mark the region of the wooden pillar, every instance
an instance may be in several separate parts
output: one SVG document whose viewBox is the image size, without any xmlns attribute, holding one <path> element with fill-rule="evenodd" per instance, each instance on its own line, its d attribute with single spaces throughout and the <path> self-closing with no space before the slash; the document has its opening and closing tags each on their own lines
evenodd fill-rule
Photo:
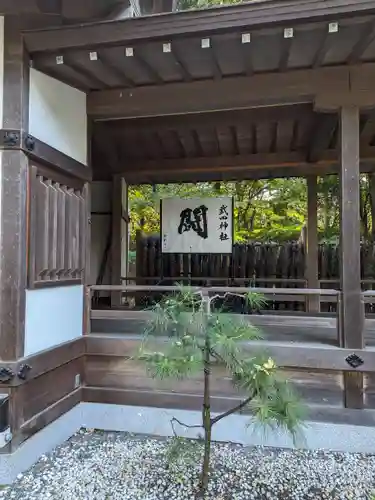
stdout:
<svg viewBox="0 0 375 500">
<path fill-rule="evenodd" d="M 130 224 L 129 215 L 129 208 L 128 185 L 122 177 L 121 181 L 122 199 L 122 207 L 121 230 L 121 277 L 128 277 L 129 271 L 129 228 Z M 125 284 L 130 284 L 127 280 Z"/>
<path fill-rule="evenodd" d="M 360 202 L 359 183 L 360 179 L 359 158 L 359 108 L 353 105 L 340 108 L 340 154 L 341 158 L 340 181 L 340 247 L 341 257 L 340 276 L 342 295 L 341 325 L 342 331 L 341 337 L 343 346 L 350 349 L 362 349 L 364 345 L 364 309 L 361 294 L 360 256 Z M 360 373 L 350 372 L 344 375 L 345 406 L 351 408 L 363 408 L 363 377 Z"/>
<path fill-rule="evenodd" d="M 25 305 L 27 274 L 27 180 L 28 160 L 22 151 L 3 148 L 0 152 L 1 157 L 0 194 L 0 252 L 1 256 L 0 263 L 0 360 L 12 360 L 22 357 L 24 352 Z M 17 19 L 7 16 L 4 20 L 4 74 L 3 83 L 1 128 L 8 130 L 19 129 L 24 133 L 28 133 L 29 95 L 29 58 L 23 42 Z"/>
<path fill-rule="evenodd" d="M 318 239 L 317 216 L 317 176 L 307 176 L 307 206 L 308 210 L 307 223 L 307 229 L 306 276 L 308 289 L 319 289 L 318 266 Z M 319 296 L 309 296 L 308 301 L 308 312 L 313 313 L 318 313 L 320 310 L 320 303 Z"/>
<path fill-rule="evenodd" d="M 121 285 L 121 248 L 122 244 L 121 239 L 122 204 L 122 180 L 121 176 L 113 176 L 112 201 L 112 228 L 111 251 L 111 285 Z M 122 294 L 118 292 L 111 292 L 111 307 L 119 307 L 121 304 L 121 298 Z"/>
<path fill-rule="evenodd" d="M 372 241 L 375 242 L 375 174 L 371 173 L 369 177 L 370 183 L 371 208 L 372 230 L 371 231 Z"/>
</svg>

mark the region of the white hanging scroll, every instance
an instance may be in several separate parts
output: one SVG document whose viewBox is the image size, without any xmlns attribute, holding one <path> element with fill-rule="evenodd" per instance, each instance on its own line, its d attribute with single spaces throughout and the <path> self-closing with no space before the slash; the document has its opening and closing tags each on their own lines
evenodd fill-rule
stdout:
<svg viewBox="0 0 375 500">
<path fill-rule="evenodd" d="M 163 253 L 183 253 L 228 254 L 232 253 L 233 237 L 233 199 L 229 197 L 222 197 L 218 198 L 196 198 L 188 199 L 172 198 L 161 200 L 161 241 Z"/>
</svg>

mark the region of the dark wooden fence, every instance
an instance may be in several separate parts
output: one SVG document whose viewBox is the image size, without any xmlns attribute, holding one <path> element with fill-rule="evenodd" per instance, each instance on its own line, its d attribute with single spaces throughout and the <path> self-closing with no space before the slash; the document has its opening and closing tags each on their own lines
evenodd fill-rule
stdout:
<svg viewBox="0 0 375 500">
<path fill-rule="evenodd" d="M 305 278 L 305 246 L 296 242 L 280 244 L 268 243 L 257 243 L 235 244 L 232 256 L 216 254 L 207 255 L 203 254 L 162 254 L 159 237 L 139 234 L 137 238 L 136 265 L 137 284 L 162 285 L 172 285 L 179 282 L 195 286 L 227 286 L 231 285 L 246 286 L 293 288 L 303 288 L 307 286 Z M 320 287 L 325 288 L 339 288 L 339 249 L 337 245 L 329 245 L 325 244 L 319 246 L 319 271 Z M 375 247 L 371 244 L 363 244 L 361 248 L 361 265 L 363 290 L 372 289 L 375 284 Z M 273 309 L 304 310 L 306 305 L 302 302 L 274 302 L 268 306 Z M 334 311 L 336 305 L 322 304 L 322 311 Z"/>
</svg>

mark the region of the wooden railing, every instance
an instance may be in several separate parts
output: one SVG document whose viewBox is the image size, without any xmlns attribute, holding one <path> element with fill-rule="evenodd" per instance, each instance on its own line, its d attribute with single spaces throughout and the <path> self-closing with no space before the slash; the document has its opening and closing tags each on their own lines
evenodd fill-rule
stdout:
<svg viewBox="0 0 375 500">
<path fill-rule="evenodd" d="M 321 390 L 322 399 L 328 390 L 331 403 L 321 400 L 320 405 L 335 404 L 330 385 L 334 377 L 336 389 L 342 397 L 342 408 L 354 408 L 375 407 L 373 382 L 375 370 L 375 348 L 370 345 L 361 349 L 347 349 L 341 336 L 341 291 L 331 289 L 222 287 L 192 287 L 192 290 L 210 295 L 243 294 L 253 291 L 262 294 L 269 299 L 276 297 L 292 301 L 318 296 L 320 302 L 330 301 L 337 304 L 336 318 L 328 318 L 321 315 L 299 316 L 291 315 L 287 316 L 263 315 L 245 315 L 243 316 L 263 331 L 265 340 L 244 342 L 242 348 L 250 353 L 257 349 L 267 352 L 282 369 L 286 370 L 299 386 L 308 393 Z M 149 320 L 152 315 L 152 311 L 125 309 L 93 309 L 89 307 L 88 316 L 91 320 L 99 321 L 118 320 L 123 325 L 127 325 L 125 334 L 115 335 L 102 333 L 92 334 L 87 328 L 87 352 L 91 382 L 87 385 L 104 384 L 101 377 L 105 376 L 104 366 L 111 361 L 109 379 L 114 377 L 113 366 L 117 366 L 121 358 L 128 359 L 133 355 L 142 338 L 142 329 L 135 331 L 134 326 Z M 88 300 L 95 292 L 104 291 L 120 293 L 133 296 L 140 293 L 173 293 L 180 288 L 175 286 L 125 285 L 101 285 L 88 288 Z M 128 399 L 134 385 L 134 394 L 138 394 L 137 381 L 132 382 L 130 375 L 121 382 Z M 118 391 L 112 394 L 109 388 L 100 390 L 99 399 L 118 401 Z M 375 303 L 375 290 L 362 293 L 363 303 Z M 182 390 L 171 392 L 180 407 L 185 407 Z M 150 388 L 148 393 L 143 396 L 142 405 L 146 403 L 153 393 L 152 382 L 143 381 L 144 386 Z M 304 373 L 315 378 L 312 386 L 304 385 Z M 353 354 L 361 359 L 359 366 L 354 367 L 350 364 Z M 305 329 L 307 335 L 299 337 L 293 333 Z M 317 341 L 311 333 L 320 330 L 322 334 Z M 351 375 L 356 375 L 359 384 L 353 387 Z M 333 338 L 332 332 L 336 332 L 337 341 L 331 342 Z M 129 374 L 132 373 L 134 361 L 129 368 Z M 285 331 L 290 329 L 291 335 L 285 335 Z M 270 335 L 270 326 L 275 335 Z"/>
<path fill-rule="evenodd" d="M 342 345 L 340 333 L 340 321 L 341 307 L 339 306 L 341 299 L 341 291 L 330 289 L 285 288 L 241 287 L 237 287 L 233 286 L 229 287 L 216 286 L 206 287 L 197 287 L 193 286 L 188 288 L 195 292 L 203 292 L 209 295 L 220 295 L 231 294 L 244 295 L 250 292 L 261 294 L 269 301 L 276 300 L 286 302 L 305 302 L 307 298 L 311 297 L 318 296 L 321 303 L 333 303 L 337 305 L 336 310 L 337 345 Z M 92 294 L 96 292 L 107 291 L 112 293 L 116 292 L 128 295 L 174 293 L 181 289 L 177 286 L 161 285 L 95 285 L 90 287 L 89 296 L 90 305 Z M 119 310 L 108 309 L 102 310 L 96 314 L 107 318 L 126 319 L 126 310 Z M 92 318 L 92 311 L 90 315 Z"/>
</svg>

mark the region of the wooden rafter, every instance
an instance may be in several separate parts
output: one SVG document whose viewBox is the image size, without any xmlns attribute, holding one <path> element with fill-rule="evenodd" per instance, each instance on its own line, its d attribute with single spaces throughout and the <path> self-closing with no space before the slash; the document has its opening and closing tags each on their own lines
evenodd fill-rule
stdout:
<svg viewBox="0 0 375 500">
<path fill-rule="evenodd" d="M 375 134 L 375 117 L 374 113 L 370 113 L 372 114 L 368 115 L 360 136 L 361 144 L 362 147 L 367 147 L 372 145 L 371 143 L 374 138 Z"/>
<path fill-rule="evenodd" d="M 358 40 L 348 58 L 349 64 L 356 64 L 360 62 L 361 57 L 371 42 L 375 37 L 375 21 L 371 19 L 367 24 L 364 30 L 360 32 L 360 36 Z"/>
</svg>

